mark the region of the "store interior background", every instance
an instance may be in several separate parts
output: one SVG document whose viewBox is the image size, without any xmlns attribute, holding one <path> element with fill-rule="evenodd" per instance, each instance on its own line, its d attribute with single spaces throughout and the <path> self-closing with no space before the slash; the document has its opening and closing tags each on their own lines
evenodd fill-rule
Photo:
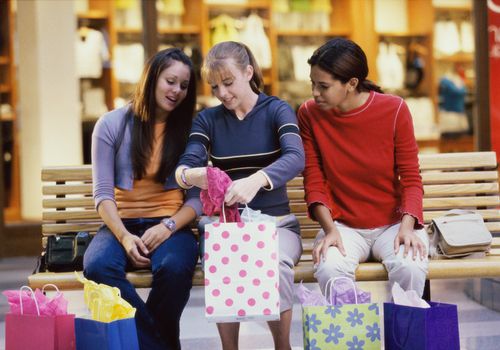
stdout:
<svg viewBox="0 0 500 350">
<path fill-rule="evenodd" d="M 367 54 L 370 70 L 369 78 L 380 84 L 385 91 L 405 97 L 413 114 L 416 136 L 421 152 L 447 152 L 488 150 L 488 110 L 487 35 L 485 15 L 486 1 L 460 0 L 337 0 L 305 1 L 235 0 L 43 0 L 36 1 L 0 0 L 0 103 L 1 137 L 0 197 L 4 210 L 0 210 L 0 257 L 38 254 L 40 250 L 41 205 L 42 201 L 40 169 L 45 166 L 90 164 L 90 139 L 94 123 L 100 115 L 127 102 L 140 74 L 144 59 L 160 49 L 170 46 L 181 47 L 191 56 L 198 72 L 204 55 L 217 40 L 242 40 L 251 47 L 263 69 L 265 92 L 285 99 L 295 108 L 310 96 L 309 68 L 306 62 L 312 51 L 330 38 L 340 36 L 355 40 Z M 198 110 L 218 102 L 210 95 L 209 85 L 198 79 Z"/>
</svg>

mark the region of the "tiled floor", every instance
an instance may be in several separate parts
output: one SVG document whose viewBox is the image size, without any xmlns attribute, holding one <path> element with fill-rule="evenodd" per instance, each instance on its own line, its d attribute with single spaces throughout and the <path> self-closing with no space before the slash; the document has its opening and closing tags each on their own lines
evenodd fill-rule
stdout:
<svg viewBox="0 0 500 350">
<path fill-rule="evenodd" d="M 463 291 L 466 282 L 462 280 L 432 281 L 433 300 L 457 304 L 459 312 L 461 350 L 492 350 L 500 349 L 500 313 L 488 309 L 470 300 Z M 220 345 L 215 324 L 207 323 L 203 315 L 204 296 L 202 287 L 194 287 L 188 306 L 184 312 L 181 323 L 181 341 L 185 350 L 212 349 L 220 349 Z M 11 258 L 9 259 L 0 259 L 0 290 L 17 288 L 26 282 L 26 276 L 30 274 L 35 264 L 35 258 Z M 272 339 L 265 323 L 261 322 L 242 323 L 240 334 L 240 349 L 272 349 Z M 295 304 L 291 338 L 293 349 L 302 349 L 301 305 Z M 371 291 L 374 301 L 382 302 L 388 299 L 387 283 L 371 283 L 360 283 L 361 288 Z M 4 349 L 5 313 L 9 310 L 5 297 L 0 296 L 0 350 Z M 80 301 L 82 297 L 81 292 L 72 292 L 67 294 L 73 312 L 79 314 L 83 312 L 83 305 Z M 316 288 L 311 283 L 308 288 Z M 140 292 L 146 294 L 147 289 Z"/>
</svg>

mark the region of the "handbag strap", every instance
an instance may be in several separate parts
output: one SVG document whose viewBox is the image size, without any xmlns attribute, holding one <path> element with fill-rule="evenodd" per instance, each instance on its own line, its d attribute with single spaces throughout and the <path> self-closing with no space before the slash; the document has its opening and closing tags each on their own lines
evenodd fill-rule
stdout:
<svg viewBox="0 0 500 350">
<path fill-rule="evenodd" d="M 339 277 L 336 277 L 330 278 L 327 282 L 325 286 L 325 296 L 330 303 L 330 305 L 336 305 L 336 293 L 335 296 L 335 300 L 332 300 L 333 292 L 333 290 L 335 287 L 336 282 L 340 280 L 349 280 L 352 285 L 352 289 L 354 293 L 355 304 L 358 304 L 358 299 L 356 285 L 354 281 L 350 278 L 343 276 Z"/>
<path fill-rule="evenodd" d="M 29 290 L 31 297 L 34 300 L 37 312 L 37 315 L 40 316 L 40 311 L 38 303 L 36 299 L 33 291 L 30 287 L 25 285 L 20 288 L 19 293 L 20 308 L 21 314 L 22 315 L 24 314 L 22 296 L 22 291 L 25 289 Z"/>
</svg>

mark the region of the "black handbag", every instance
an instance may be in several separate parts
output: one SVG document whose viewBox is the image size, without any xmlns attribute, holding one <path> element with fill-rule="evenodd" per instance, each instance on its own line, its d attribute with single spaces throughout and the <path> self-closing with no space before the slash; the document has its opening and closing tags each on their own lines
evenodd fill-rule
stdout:
<svg viewBox="0 0 500 350">
<path fill-rule="evenodd" d="M 62 272 L 79 271 L 83 270 L 83 257 L 86 250 L 91 241 L 92 237 L 88 232 L 79 232 L 77 233 L 68 233 L 59 235 L 49 236 L 45 254 L 45 270 L 51 272 Z"/>
</svg>

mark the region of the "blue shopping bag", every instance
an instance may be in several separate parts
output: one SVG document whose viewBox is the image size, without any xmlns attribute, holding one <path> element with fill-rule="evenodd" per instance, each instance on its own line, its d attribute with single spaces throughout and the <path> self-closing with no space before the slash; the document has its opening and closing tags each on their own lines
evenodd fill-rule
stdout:
<svg viewBox="0 0 500 350">
<path fill-rule="evenodd" d="M 399 305 L 392 303 L 384 303 L 385 350 L 399 349 L 412 350 L 460 350 L 459 340 L 458 317 L 457 306 L 450 304 L 430 302 L 430 308 L 422 308 Z"/>
<path fill-rule="evenodd" d="M 131 350 L 139 350 L 138 340 L 135 319 L 131 318 L 121 319 L 107 323 L 89 319 L 77 318 L 75 320 L 76 350 L 120 350 L 124 349 Z"/>
</svg>

